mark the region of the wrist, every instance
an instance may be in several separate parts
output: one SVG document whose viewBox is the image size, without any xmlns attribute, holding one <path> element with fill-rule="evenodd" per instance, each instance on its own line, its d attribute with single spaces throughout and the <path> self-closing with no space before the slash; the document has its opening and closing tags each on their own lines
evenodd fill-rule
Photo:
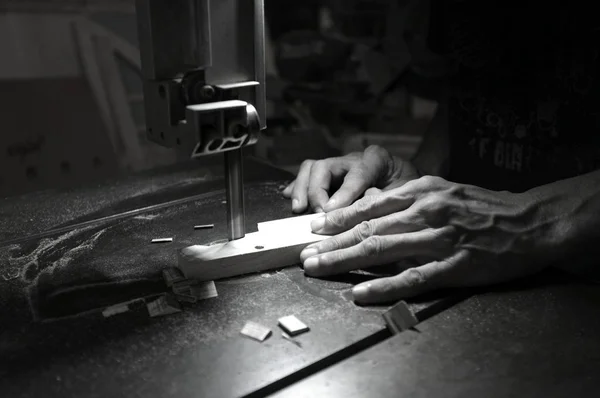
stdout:
<svg viewBox="0 0 600 398">
<path fill-rule="evenodd" d="M 517 222 L 519 234 L 517 238 L 522 244 L 523 253 L 527 253 L 531 260 L 544 265 L 549 265 L 562 259 L 565 240 L 565 227 L 563 214 L 558 211 L 560 198 L 553 196 L 540 194 L 540 192 L 534 191 L 528 191 L 523 193 L 513 194 L 521 207 L 519 219 Z"/>
<path fill-rule="evenodd" d="M 597 241 L 598 237 L 599 215 L 595 214 L 597 209 L 592 209 L 595 200 L 597 187 L 591 189 L 581 190 L 571 181 L 564 180 L 559 182 L 535 188 L 525 193 L 540 225 L 544 225 L 544 231 L 540 238 L 546 243 L 542 246 L 553 263 L 564 263 L 568 268 L 585 267 L 590 260 L 595 261 L 592 252 L 599 254 Z"/>
</svg>

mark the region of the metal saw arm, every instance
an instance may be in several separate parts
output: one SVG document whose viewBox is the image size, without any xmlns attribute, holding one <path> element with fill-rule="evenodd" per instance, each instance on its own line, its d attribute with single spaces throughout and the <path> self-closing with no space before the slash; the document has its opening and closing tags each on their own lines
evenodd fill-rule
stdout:
<svg viewBox="0 0 600 398">
<path fill-rule="evenodd" d="M 189 153 L 192 158 L 213 154 L 224 153 L 228 211 L 229 240 L 241 238 L 245 233 L 245 220 L 243 194 L 242 148 L 256 143 L 260 130 L 265 129 L 266 111 L 264 44 L 264 0 L 136 0 L 136 5 L 144 90 L 147 138 L 155 143 Z"/>
</svg>

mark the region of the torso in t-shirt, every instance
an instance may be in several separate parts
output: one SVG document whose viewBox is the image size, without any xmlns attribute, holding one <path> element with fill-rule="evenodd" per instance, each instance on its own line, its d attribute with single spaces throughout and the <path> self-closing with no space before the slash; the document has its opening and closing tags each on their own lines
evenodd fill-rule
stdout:
<svg viewBox="0 0 600 398">
<path fill-rule="evenodd" d="M 450 61 L 449 129 L 451 140 L 450 180 L 500 190 L 523 191 L 536 186 L 586 173 L 600 168 L 600 22 L 592 7 L 579 2 L 548 3 L 524 1 L 510 2 L 459 0 L 432 0 L 430 40 L 434 50 L 443 55 Z"/>
</svg>

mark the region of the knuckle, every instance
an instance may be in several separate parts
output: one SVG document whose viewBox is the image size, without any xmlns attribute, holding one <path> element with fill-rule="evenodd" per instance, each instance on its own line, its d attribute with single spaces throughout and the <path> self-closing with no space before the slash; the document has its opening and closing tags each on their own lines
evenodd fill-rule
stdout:
<svg viewBox="0 0 600 398">
<path fill-rule="evenodd" d="M 405 271 L 406 275 L 405 279 L 407 286 L 411 288 L 415 288 L 420 287 L 426 284 L 427 282 L 426 278 L 422 271 L 417 268 L 411 268 Z"/>
<path fill-rule="evenodd" d="M 358 214 L 359 213 L 365 213 L 369 211 L 372 207 L 374 200 L 370 195 L 359 200 L 355 203 L 355 208 Z"/>
<path fill-rule="evenodd" d="M 352 152 L 348 154 L 342 157 L 342 158 L 353 161 L 358 160 L 362 158 L 362 153 L 360 152 Z"/>
<path fill-rule="evenodd" d="M 371 236 L 362 242 L 364 252 L 366 256 L 376 256 L 380 254 L 382 250 L 382 246 L 381 239 L 377 236 Z"/>
<path fill-rule="evenodd" d="M 437 194 L 431 194 L 421 200 L 421 209 L 431 213 L 438 213 L 442 211 L 446 206 L 444 198 Z"/>
<path fill-rule="evenodd" d="M 406 223 L 410 225 L 414 225 L 416 227 L 420 227 L 420 229 L 427 229 L 427 223 L 425 218 L 422 212 L 418 208 L 412 207 L 405 211 L 403 216 Z"/>
<path fill-rule="evenodd" d="M 441 227 L 446 223 L 447 219 L 447 205 L 444 199 L 439 197 L 436 195 L 431 195 L 430 197 L 424 198 L 419 205 L 417 210 L 423 220 L 428 226 L 433 227 Z"/>
<path fill-rule="evenodd" d="M 344 214 L 345 210 L 337 210 L 339 211 L 334 211 L 327 214 L 327 224 L 331 227 L 335 228 L 336 229 L 340 229 L 344 227 L 345 223 L 345 216 Z"/>
<path fill-rule="evenodd" d="M 382 192 L 380 189 L 376 188 L 368 188 L 370 189 L 366 190 L 364 195 L 367 196 L 378 195 Z"/>
<path fill-rule="evenodd" d="M 339 249 L 342 248 L 342 243 L 338 237 L 334 236 L 335 237 L 330 238 L 323 242 L 325 247 L 324 248 L 325 250 L 330 251 L 334 251 Z"/>
<path fill-rule="evenodd" d="M 424 185 L 421 180 L 424 177 L 420 177 L 422 178 L 410 180 L 405 182 L 400 185 L 394 187 L 398 189 L 401 188 L 403 192 L 409 192 L 412 194 L 421 190 L 421 186 Z"/>
<path fill-rule="evenodd" d="M 382 279 L 378 287 L 379 293 L 379 294 L 387 296 L 393 293 L 397 290 L 397 287 L 394 282 L 390 279 L 384 279 L 383 281 Z"/>
<path fill-rule="evenodd" d="M 419 183 L 426 186 L 430 186 L 434 185 L 439 177 L 434 176 L 430 175 L 427 175 L 423 176 L 418 179 Z"/>
<path fill-rule="evenodd" d="M 352 174 L 351 175 L 356 179 L 363 180 L 367 180 L 368 178 L 368 168 L 364 161 L 361 160 L 354 165 L 353 165 L 351 170 Z"/>
<path fill-rule="evenodd" d="M 375 232 L 371 221 L 362 221 L 355 229 L 356 238 L 360 241 L 362 241 L 367 239 L 375 234 Z"/>
<path fill-rule="evenodd" d="M 339 163 L 339 158 L 328 158 L 326 159 L 316 160 L 312 165 L 313 168 L 316 168 L 324 170 L 329 170 L 337 163 Z"/>
<path fill-rule="evenodd" d="M 447 187 L 446 180 L 438 176 L 426 175 L 414 180 L 415 182 L 421 189 L 425 190 L 429 190 L 435 187 Z"/>
<path fill-rule="evenodd" d="M 430 212 L 436 209 L 437 205 L 437 203 L 432 199 L 433 198 L 429 196 L 424 198 L 423 198 L 418 201 L 418 207 L 421 212 Z"/>
<path fill-rule="evenodd" d="M 312 161 L 311 166 L 313 169 L 318 168 L 322 168 L 326 166 L 326 164 L 324 160 L 314 160 L 316 161 Z"/>
<path fill-rule="evenodd" d="M 386 156 L 388 155 L 388 151 L 382 147 L 378 145 L 369 145 L 365 150 L 365 154 L 373 155 L 378 156 Z"/>
<path fill-rule="evenodd" d="M 312 166 L 315 162 L 315 161 L 311 159 L 306 159 L 308 160 L 304 160 L 301 164 L 301 168 L 303 168 L 312 167 Z"/>
</svg>

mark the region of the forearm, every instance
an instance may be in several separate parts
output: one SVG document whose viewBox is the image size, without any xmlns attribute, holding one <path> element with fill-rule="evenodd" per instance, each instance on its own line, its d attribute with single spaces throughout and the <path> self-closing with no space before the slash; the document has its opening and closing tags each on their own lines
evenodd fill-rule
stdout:
<svg viewBox="0 0 600 398">
<path fill-rule="evenodd" d="M 573 272 L 600 275 L 600 170 L 572 178 L 559 181 L 535 188 L 527 192 L 533 199 L 533 203 L 539 207 L 539 213 L 545 223 L 551 226 L 552 256 L 559 263 L 559 267 Z"/>
</svg>

